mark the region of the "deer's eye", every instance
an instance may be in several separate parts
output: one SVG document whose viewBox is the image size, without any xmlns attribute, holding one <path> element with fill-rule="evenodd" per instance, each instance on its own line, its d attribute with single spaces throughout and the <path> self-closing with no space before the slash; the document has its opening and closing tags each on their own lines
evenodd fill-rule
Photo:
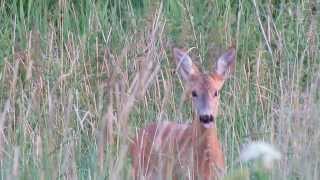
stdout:
<svg viewBox="0 0 320 180">
<path fill-rule="evenodd" d="M 215 97 L 219 95 L 218 91 L 215 91 L 213 95 Z"/>
<path fill-rule="evenodd" d="M 192 97 L 197 97 L 197 93 L 194 91 L 192 91 Z"/>
</svg>

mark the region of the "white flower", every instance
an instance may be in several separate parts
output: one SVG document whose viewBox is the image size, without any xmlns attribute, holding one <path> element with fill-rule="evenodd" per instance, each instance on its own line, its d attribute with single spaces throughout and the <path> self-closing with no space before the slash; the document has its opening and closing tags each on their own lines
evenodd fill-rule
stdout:
<svg viewBox="0 0 320 180">
<path fill-rule="evenodd" d="M 243 150 L 240 155 L 240 160 L 246 162 L 252 160 L 261 159 L 264 167 L 268 169 L 271 169 L 274 161 L 276 160 L 280 160 L 281 158 L 281 154 L 275 147 L 270 144 L 264 142 L 258 141 L 256 142 L 252 142 L 247 145 Z"/>
</svg>

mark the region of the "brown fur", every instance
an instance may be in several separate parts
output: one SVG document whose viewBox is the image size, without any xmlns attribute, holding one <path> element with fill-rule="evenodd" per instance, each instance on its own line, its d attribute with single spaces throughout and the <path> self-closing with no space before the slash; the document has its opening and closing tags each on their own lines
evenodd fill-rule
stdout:
<svg viewBox="0 0 320 180">
<path fill-rule="evenodd" d="M 149 125 L 140 131 L 137 137 L 131 147 L 132 160 L 135 179 L 139 179 L 144 176 L 148 179 L 168 179 L 165 177 L 160 176 L 172 175 L 175 177 L 182 177 L 189 179 L 209 179 L 221 175 L 224 170 L 224 157 L 217 135 L 216 128 L 210 129 L 205 129 L 195 120 L 192 125 L 190 124 L 186 125 L 174 123 L 154 123 Z M 189 177 L 182 173 L 190 171 L 190 176 Z M 199 175 L 203 175 L 200 178 Z"/>
<path fill-rule="evenodd" d="M 224 157 L 218 137 L 216 127 L 214 123 L 218 113 L 219 101 L 218 91 L 221 90 L 223 84 L 229 68 L 234 64 L 235 50 L 231 49 L 219 58 L 216 71 L 210 74 L 202 73 L 197 68 L 192 62 L 191 58 L 183 51 L 178 49 L 174 49 L 174 53 L 177 65 L 181 65 L 179 73 L 185 81 L 186 88 L 189 93 L 193 95 L 192 100 L 197 113 L 191 124 L 180 124 L 171 122 L 155 123 L 151 124 L 140 130 L 131 146 L 131 151 L 133 170 L 133 175 L 136 180 L 141 179 L 148 179 L 152 180 L 161 179 L 199 179 L 204 180 L 215 179 L 219 179 L 224 173 L 225 166 L 224 161 Z M 208 125 L 208 120 L 212 123 Z"/>
</svg>

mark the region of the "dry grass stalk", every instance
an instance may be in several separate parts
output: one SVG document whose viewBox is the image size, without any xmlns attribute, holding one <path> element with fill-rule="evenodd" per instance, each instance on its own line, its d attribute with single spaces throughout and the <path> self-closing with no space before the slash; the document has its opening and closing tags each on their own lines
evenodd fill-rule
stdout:
<svg viewBox="0 0 320 180">
<path fill-rule="evenodd" d="M 35 143 L 34 147 L 35 145 L 35 155 L 37 160 L 40 165 L 40 180 L 44 180 L 45 179 L 45 175 L 43 170 L 42 169 L 43 167 L 42 166 L 43 150 L 43 146 L 42 139 L 40 135 L 37 135 L 36 138 Z"/>
<path fill-rule="evenodd" d="M 112 145 L 114 145 L 114 118 L 113 111 L 112 88 L 110 91 L 110 102 L 107 109 L 107 113 L 104 115 L 102 123 L 102 129 L 100 133 L 99 140 L 98 148 L 99 162 L 99 166 L 100 174 L 103 174 L 104 168 L 105 154 L 104 150 L 105 146 L 105 144 Z"/>
<path fill-rule="evenodd" d="M 105 141 L 103 136 L 107 134 L 108 143 L 113 143 L 113 137 L 115 134 L 120 147 L 114 162 L 109 161 L 109 169 L 110 179 L 119 179 L 121 171 L 125 161 L 124 160 L 127 155 L 129 131 L 128 126 L 129 115 L 135 104 L 145 96 L 146 91 L 156 76 L 160 69 L 159 61 L 163 55 L 163 52 L 159 50 L 157 43 L 163 33 L 164 24 L 161 19 L 162 6 L 157 11 L 152 25 L 152 29 L 148 38 L 145 52 L 145 56 L 139 57 L 139 62 L 135 61 L 135 66 L 138 67 L 137 71 L 133 77 L 131 83 L 128 80 L 128 76 L 126 72 L 122 67 L 121 63 L 129 53 L 129 48 L 124 48 L 116 62 L 114 56 L 109 52 L 109 59 L 114 66 L 112 67 L 115 72 L 111 72 L 111 76 L 108 81 L 109 97 L 109 103 L 105 120 L 104 121 L 100 137 L 99 154 L 99 162 L 100 170 L 102 170 L 104 158 L 103 146 Z M 115 106 L 113 106 L 113 99 L 115 99 Z M 113 112 L 117 112 L 116 116 L 113 116 Z M 115 126 L 116 128 L 116 132 L 112 131 Z"/>
<path fill-rule="evenodd" d="M 18 178 L 19 172 L 19 158 L 20 152 L 18 147 L 15 147 L 14 150 L 13 166 L 12 169 L 12 178 L 14 179 Z"/>
<path fill-rule="evenodd" d="M 319 101 L 316 96 L 319 91 L 319 87 L 316 82 L 319 81 L 319 76 L 313 77 L 312 85 L 304 91 L 296 88 L 294 82 L 287 82 L 280 100 L 280 107 L 276 107 L 275 111 L 279 117 L 279 123 L 276 128 L 277 132 L 276 140 L 280 147 L 282 152 L 286 153 L 280 165 L 282 170 L 281 175 L 285 178 L 291 174 L 295 174 L 304 179 L 317 179 L 320 175 L 317 168 L 319 160 L 320 133 L 313 128 L 315 127 L 319 127 L 319 109 L 318 105 Z M 303 169 L 299 168 L 303 165 Z"/>
<path fill-rule="evenodd" d="M 77 169 L 75 155 L 74 142 L 72 139 L 66 146 L 64 149 L 66 150 L 64 154 L 65 154 L 65 157 L 63 163 L 62 170 L 63 174 L 62 174 L 65 178 L 66 179 L 74 180 L 78 179 L 77 176 Z"/>
<path fill-rule="evenodd" d="M 5 150 L 4 148 L 5 146 L 6 139 L 4 129 L 5 124 L 6 120 L 6 115 L 9 111 L 10 107 L 10 100 L 8 99 L 5 104 L 2 112 L 0 115 L 0 161 L 3 160 L 3 154 Z"/>
<path fill-rule="evenodd" d="M 318 27 L 317 29 L 318 23 L 318 16 L 319 14 L 317 10 L 317 2 L 312 2 L 310 6 L 311 15 L 310 16 L 310 22 L 309 29 L 306 35 L 307 35 L 308 38 L 307 38 L 309 45 L 309 49 L 310 58 L 314 61 L 317 56 L 317 37 Z"/>
</svg>

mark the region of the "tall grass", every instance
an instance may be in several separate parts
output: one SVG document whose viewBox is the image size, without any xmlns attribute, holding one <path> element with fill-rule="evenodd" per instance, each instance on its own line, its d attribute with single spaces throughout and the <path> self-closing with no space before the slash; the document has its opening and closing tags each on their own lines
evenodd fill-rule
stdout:
<svg viewBox="0 0 320 180">
<path fill-rule="evenodd" d="M 280 148 L 284 158 L 272 171 L 272 179 L 318 179 L 320 175 L 320 141 L 318 128 L 320 124 L 319 113 L 320 106 L 319 3 L 311 1 L 232 1 L 170 0 L 158 2 L 144 0 L 134 1 L 127 0 L 87 1 L 46 0 L 42 1 L 26 0 L 0 1 L 0 175 L 0 179 L 131 179 L 130 157 L 127 152 L 128 146 L 137 129 L 152 121 L 167 121 L 190 122 L 192 115 L 190 102 L 183 97 L 183 89 L 172 62 L 171 48 L 175 46 L 188 48 L 195 47 L 191 52 L 193 59 L 208 71 L 217 58 L 228 46 L 235 45 L 237 49 L 237 62 L 234 74 L 221 93 L 221 111 L 218 120 L 218 128 L 229 170 L 238 165 L 238 158 L 241 145 L 248 141 L 257 139 L 271 142 Z"/>
</svg>

